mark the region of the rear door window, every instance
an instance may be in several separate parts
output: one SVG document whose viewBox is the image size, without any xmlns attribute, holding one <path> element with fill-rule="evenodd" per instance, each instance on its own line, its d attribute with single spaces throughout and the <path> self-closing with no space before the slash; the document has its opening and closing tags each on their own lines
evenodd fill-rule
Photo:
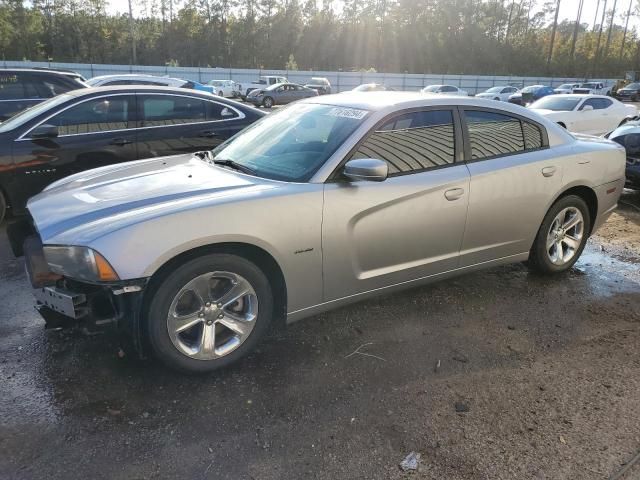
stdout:
<svg viewBox="0 0 640 480">
<path fill-rule="evenodd" d="M 142 117 L 142 127 L 159 126 L 167 126 L 203 122 L 207 121 L 207 101 L 195 97 L 172 95 L 141 95 Z"/>
<path fill-rule="evenodd" d="M 545 147 L 545 133 L 541 127 L 533 122 L 502 113 L 480 110 L 465 110 L 464 114 L 471 153 L 471 160 L 487 159 L 512 154 L 517 154 L 525 151 L 539 149 Z"/>
<path fill-rule="evenodd" d="M 520 152 L 525 150 L 524 136 L 519 118 L 494 112 L 466 110 L 465 114 L 472 160 L 482 159 Z"/>
</svg>

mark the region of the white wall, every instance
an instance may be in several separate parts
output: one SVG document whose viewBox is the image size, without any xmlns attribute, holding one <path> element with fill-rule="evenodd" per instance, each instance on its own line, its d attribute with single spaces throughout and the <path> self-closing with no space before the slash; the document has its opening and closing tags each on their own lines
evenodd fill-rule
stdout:
<svg viewBox="0 0 640 480">
<path fill-rule="evenodd" d="M 344 72 L 239 69 L 183 67 L 117 65 L 10 61 L 1 61 L 0 67 L 44 67 L 68 69 L 73 70 L 88 78 L 100 75 L 132 73 L 142 73 L 156 75 L 177 77 L 205 83 L 213 79 L 232 79 L 239 83 L 249 83 L 262 75 L 284 75 L 292 82 L 304 84 L 312 77 L 327 77 L 331 83 L 334 92 L 349 90 L 363 83 L 381 83 L 400 90 L 416 91 L 429 84 L 449 84 L 457 86 L 473 94 L 477 93 L 495 85 L 503 85 L 508 84 L 520 87 L 527 85 L 539 84 L 557 86 L 563 83 L 583 82 L 584 78 L 525 77 L 513 76 L 436 75 Z M 589 79 L 596 81 L 603 81 L 611 86 L 616 79 Z"/>
</svg>

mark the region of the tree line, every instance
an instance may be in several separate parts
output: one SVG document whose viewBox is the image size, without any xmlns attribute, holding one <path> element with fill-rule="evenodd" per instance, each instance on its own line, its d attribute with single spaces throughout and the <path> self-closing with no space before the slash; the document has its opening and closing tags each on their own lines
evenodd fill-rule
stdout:
<svg viewBox="0 0 640 480">
<path fill-rule="evenodd" d="M 156 65 L 170 64 L 183 66 L 352 71 L 373 69 L 380 72 L 518 75 L 545 75 L 587 77 L 618 77 L 628 70 L 640 70 L 640 37 L 637 29 L 629 26 L 640 12 L 639 0 L 581 0 L 574 20 L 557 21 L 561 0 L 133 0 L 133 14 L 109 14 L 107 0 L 0 0 L 0 55 L 7 60 L 43 60 L 69 62 Z M 595 18 L 585 18 L 581 11 L 585 2 L 599 2 Z"/>
</svg>

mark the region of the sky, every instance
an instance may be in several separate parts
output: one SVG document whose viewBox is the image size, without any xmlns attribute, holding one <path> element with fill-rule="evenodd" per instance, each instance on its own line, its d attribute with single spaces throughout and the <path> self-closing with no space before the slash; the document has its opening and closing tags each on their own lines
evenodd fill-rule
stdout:
<svg viewBox="0 0 640 480">
<path fill-rule="evenodd" d="M 579 3 L 579 0 L 561 0 L 559 16 L 559 21 L 565 19 L 573 21 L 575 20 Z M 582 23 L 586 23 L 592 26 L 596 15 L 596 9 L 598 5 L 598 0 L 584 0 L 583 10 L 581 20 Z M 128 0 L 109 0 L 110 8 L 110 13 L 128 13 Z M 629 0 L 617 0 L 617 9 L 616 22 L 622 25 L 623 21 L 622 16 L 626 14 L 629 4 Z M 632 16 L 629 23 L 630 27 L 640 27 L 640 17 L 636 17 Z M 600 22 L 604 0 L 600 0 L 600 8 L 598 12 L 598 23 Z M 616 0 L 607 0 L 607 10 L 610 10 Z M 537 0 L 537 3 L 540 7 L 546 0 Z M 138 13 L 134 10 L 134 16 Z M 632 1 L 637 2 L 637 0 Z"/>
</svg>

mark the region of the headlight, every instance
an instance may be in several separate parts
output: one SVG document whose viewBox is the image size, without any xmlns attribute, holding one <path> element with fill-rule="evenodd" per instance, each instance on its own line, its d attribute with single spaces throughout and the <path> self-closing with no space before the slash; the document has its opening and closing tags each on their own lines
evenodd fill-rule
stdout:
<svg viewBox="0 0 640 480">
<path fill-rule="evenodd" d="M 120 279 L 114 270 L 104 257 L 97 252 L 87 247 L 67 246 L 44 246 L 44 255 L 51 271 L 69 278 L 94 282 L 99 281 L 115 281 Z"/>
</svg>

